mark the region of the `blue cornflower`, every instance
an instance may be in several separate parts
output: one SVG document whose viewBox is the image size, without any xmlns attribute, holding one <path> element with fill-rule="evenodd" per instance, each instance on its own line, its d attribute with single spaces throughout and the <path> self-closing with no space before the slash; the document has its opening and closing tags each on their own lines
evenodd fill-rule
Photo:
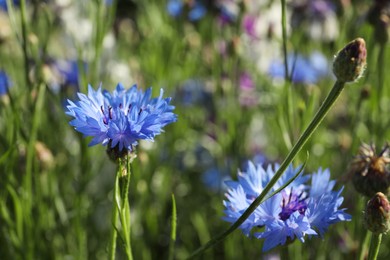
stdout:
<svg viewBox="0 0 390 260">
<path fill-rule="evenodd" d="M 88 95 L 78 93 L 79 101 L 74 102 L 69 99 L 66 113 L 74 118 L 70 123 L 76 130 L 84 135 L 93 137 L 90 146 L 100 143 L 104 145 L 110 144 L 108 148 L 115 148 L 120 152 L 123 150 L 131 152 L 141 139 L 153 141 L 155 136 L 161 133 L 164 126 L 177 120 L 177 116 L 173 112 L 174 106 L 170 105 L 171 98 L 163 98 L 163 90 L 161 89 L 159 98 L 151 98 L 151 87 L 144 92 L 137 89 L 136 85 L 126 90 L 120 82 L 112 93 L 101 89 L 101 86 L 96 92 L 89 84 L 88 89 Z"/>
<path fill-rule="evenodd" d="M 9 87 L 12 85 L 10 80 L 6 73 L 2 70 L 0 70 L 0 96 L 6 95 L 8 92 Z"/>
<path fill-rule="evenodd" d="M 303 242 L 306 235 L 310 237 L 317 235 L 323 236 L 329 225 L 337 222 L 350 220 L 352 217 L 344 212 L 345 209 L 339 209 L 344 198 L 340 196 L 342 190 L 333 191 L 336 182 L 330 180 L 330 171 L 319 169 L 315 174 L 303 176 L 301 175 L 280 192 L 260 205 L 240 227 L 245 235 L 249 236 L 253 228 L 259 227 L 263 228 L 262 232 L 256 232 L 253 234 L 256 238 L 264 239 L 263 252 L 279 245 L 284 245 L 287 241 L 291 241 L 296 238 Z M 239 172 L 238 181 L 227 181 L 228 191 L 226 195 L 227 199 L 224 203 L 225 207 L 225 215 L 224 220 L 234 223 L 262 191 L 280 166 L 276 164 L 274 168 L 270 165 L 265 169 L 259 163 L 256 167 L 252 162 L 249 162 L 246 172 Z M 290 165 L 286 171 L 271 190 L 271 192 L 279 188 L 297 173 L 298 169 L 295 169 Z M 304 184 L 311 178 L 311 185 Z"/>
</svg>

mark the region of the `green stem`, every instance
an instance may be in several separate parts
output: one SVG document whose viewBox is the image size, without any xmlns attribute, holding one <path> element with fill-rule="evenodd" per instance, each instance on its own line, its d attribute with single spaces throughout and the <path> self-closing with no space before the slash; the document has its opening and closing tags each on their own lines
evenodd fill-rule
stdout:
<svg viewBox="0 0 390 260">
<path fill-rule="evenodd" d="M 118 170 L 115 177 L 115 182 L 113 194 L 112 216 L 111 218 L 112 226 L 111 235 L 111 239 L 109 249 L 109 259 L 111 260 L 115 260 L 116 248 L 117 235 L 118 231 L 117 229 L 118 223 L 118 210 L 119 210 L 117 202 L 117 196 L 119 188 L 119 178 L 121 174 L 122 166 L 122 164 L 119 164 Z"/>
<path fill-rule="evenodd" d="M 44 98 L 46 90 L 46 86 L 41 82 L 38 89 L 38 93 L 33 114 L 33 119 L 27 149 L 26 170 L 26 174 L 23 181 L 24 191 L 24 198 L 25 202 L 24 209 L 26 213 L 25 215 L 26 219 L 25 218 L 27 236 L 26 238 L 28 242 L 27 245 L 27 253 L 32 258 L 33 250 L 31 240 L 35 238 L 32 233 L 32 221 L 30 215 L 32 211 L 33 191 L 33 164 L 35 156 L 35 144 L 37 139 L 39 124 L 40 126 L 40 117 L 42 110 L 44 102 Z"/>
<path fill-rule="evenodd" d="M 131 232 L 130 213 L 130 208 L 128 198 L 129 190 L 131 175 L 131 160 L 129 154 L 126 159 L 126 164 L 127 166 L 126 171 L 126 175 L 125 175 L 121 177 L 125 179 L 124 188 L 121 194 L 121 200 L 122 200 L 120 212 L 120 216 L 122 227 L 123 236 L 125 244 L 125 248 L 126 254 L 129 260 L 133 259 L 132 254 L 131 245 L 130 230 Z"/>
<path fill-rule="evenodd" d="M 289 249 L 288 245 L 285 245 L 281 247 L 280 250 L 280 259 L 287 260 L 289 260 L 290 259 L 289 254 Z"/>
<path fill-rule="evenodd" d="M 344 82 L 336 81 L 333 87 L 330 92 L 310 123 L 309 125 L 293 147 L 273 177 L 261 193 L 252 203 L 239 219 L 225 231 L 195 251 L 188 258 L 192 258 L 200 254 L 209 248 L 221 241 L 240 226 L 253 212 L 260 204 L 287 168 L 311 136 L 322 121 L 341 93 L 344 88 L 345 84 Z"/>
<path fill-rule="evenodd" d="M 174 195 L 172 193 L 172 208 L 171 231 L 169 249 L 169 255 L 168 260 L 173 260 L 174 258 L 174 253 L 175 247 L 174 247 L 176 239 L 176 223 L 177 219 L 176 204 Z"/>
<path fill-rule="evenodd" d="M 386 67 L 385 60 L 386 54 L 385 49 L 386 51 L 386 45 L 382 43 L 381 43 L 379 47 L 379 50 L 377 68 L 378 74 L 377 72 L 378 78 L 377 97 L 376 102 L 377 106 L 376 121 L 374 125 L 376 126 L 375 129 L 377 134 L 373 136 L 375 136 L 380 137 L 384 135 L 380 134 L 383 132 L 383 123 L 382 125 L 383 120 L 381 120 L 381 115 L 383 114 L 382 109 L 382 98 L 384 95 L 383 91 L 385 84 L 385 76 L 384 78 Z"/>
<path fill-rule="evenodd" d="M 282 29 L 283 47 L 284 62 L 285 72 L 285 81 L 288 81 L 289 79 L 288 67 L 287 54 L 287 39 L 286 20 L 286 0 L 281 0 L 281 11 L 282 17 L 281 21 L 282 25 Z"/>
<path fill-rule="evenodd" d="M 361 244 L 359 254 L 359 260 L 364 260 L 365 258 L 366 251 L 367 249 L 370 236 L 371 232 L 369 231 L 367 231 L 364 236 L 361 242 Z"/>
<path fill-rule="evenodd" d="M 27 19 L 26 2 L 25 0 L 21 0 L 20 3 L 21 20 L 22 38 L 22 47 L 24 62 L 25 71 L 24 75 L 25 79 L 25 83 L 28 87 L 30 84 L 29 75 L 28 56 L 28 45 L 27 40 L 28 36 Z"/>
<path fill-rule="evenodd" d="M 382 238 L 382 234 L 374 234 L 373 232 L 371 239 L 371 241 L 367 260 L 376 260 L 378 255 L 379 250 Z"/>
<path fill-rule="evenodd" d="M 77 236 L 78 246 L 78 255 L 79 259 L 85 259 L 87 255 L 87 241 L 88 237 L 85 228 L 85 224 L 87 217 L 86 203 L 87 199 L 86 192 L 86 187 L 91 177 L 92 172 L 90 165 L 90 159 L 88 145 L 85 139 L 79 134 L 80 154 L 81 158 L 80 165 L 80 176 L 78 177 L 77 196 L 76 200 L 77 202 L 77 215 L 75 223 L 75 227 Z"/>
<path fill-rule="evenodd" d="M 94 81 L 98 79 L 99 69 L 99 58 L 101 53 L 104 35 L 105 33 L 103 23 L 104 15 L 104 0 L 99 0 L 101 1 L 96 1 L 96 5 L 97 10 L 96 11 L 95 22 L 96 26 L 94 46 L 95 50 L 92 69 L 92 79 L 89 79 L 93 81 Z"/>
<path fill-rule="evenodd" d="M 118 170 L 116 174 L 114 190 L 113 198 L 112 217 L 112 225 L 111 241 L 109 249 L 109 259 L 114 260 L 115 258 L 116 243 L 118 232 L 118 214 L 120 220 L 122 229 L 121 230 L 120 236 L 124 244 L 127 259 L 131 260 L 133 259 L 132 255 L 130 239 L 130 208 L 129 204 L 128 197 L 131 175 L 131 159 L 129 154 L 125 159 L 119 159 L 119 165 Z M 124 180 L 123 189 L 120 189 L 120 181 Z M 123 168 L 124 164 L 124 160 L 126 160 L 126 169 Z"/>
</svg>

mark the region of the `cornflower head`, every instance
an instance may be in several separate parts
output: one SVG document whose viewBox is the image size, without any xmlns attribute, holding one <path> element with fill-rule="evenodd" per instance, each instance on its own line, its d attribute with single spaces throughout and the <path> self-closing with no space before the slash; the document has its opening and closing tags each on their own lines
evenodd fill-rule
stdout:
<svg viewBox="0 0 390 260">
<path fill-rule="evenodd" d="M 122 157 L 128 152 L 132 152 L 138 143 L 138 140 L 145 140 L 154 141 L 154 137 L 162 132 L 163 127 L 177 120 L 177 115 L 173 113 L 174 106 L 170 105 L 171 98 L 163 98 L 163 90 L 161 89 L 159 98 L 151 98 L 152 91 L 150 87 L 144 92 L 135 85 L 126 90 L 120 82 L 112 93 L 105 90 L 102 91 L 100 86 L 96 92 L 89 84 L 88 89 L 88 95 L 78 93 L 79 100 L 74 102 L 69 99 L 66 114 L 75 118 L 70 123 L 76 130 L 84 135 L 93 137 L 90 146 L 100 143 L 104 145 L 108 145 L 107 151 L 112 159 L 116 159 Z"/>
<path fill-rule="evenodd" d="M 311 175 L 302 176 L 302 174 L 280 192 L 267 200 L 259 206 L 256 209 L 245 221 L 240 227 L 245 235 L 250 236 L 252 228 L 262 228 L 262 232 L 256 232 L 252 234 L 259 239 L 264 239 L 263 251 L 267 251 L 279 245 L 283 245 L 298 238 L 303 243 L 305 235 L 314 236 L 323 236 L 330 225 L 337 222 L 350 220 L 352 217 L 344 212 L 345 209 L 339 209 L 344 198 L 340 196 L 342 189 L 333 192 L 335 181 L 330 179 L 330 171 L 320 169 Z M 249 161 L 246 172 L 239 172 L 238 181 L 227 181 L 226 183 L 229 189 L 226 195 L 227 199 L 224 203 L 225 207 L 225 215 L 224 220 L 234 223 L 243 213 L 262 191 L 275 173 L 279 165 L 270 165 L 264 169 L 261 164 L 255 165 Z M 286 171 L 272 188 L 271 192 L 276 190 L 298 173 L 299 169 L 290 165 Z M 311 177 L 311 185 L 306 184 Z"/>
</svg>

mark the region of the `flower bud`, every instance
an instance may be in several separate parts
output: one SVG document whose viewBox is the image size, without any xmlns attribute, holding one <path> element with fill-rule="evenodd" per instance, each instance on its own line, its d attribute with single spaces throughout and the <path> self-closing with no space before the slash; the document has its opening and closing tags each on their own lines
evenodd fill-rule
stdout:
<svg viewBox="0 0 390 260">
<path fill-rule="evenodd" d="M 375 234 L 379 234 L 386 233 L 390 228 L 390 205 L 388 200 L 386 196 L 382 193 L 378 191 L 373 198 L 368 201 L 365 212 L 364 218 L 365 224 L 368 229 Z"/>
<path fill-rule="evenodd" d="M 333 72 L 339 82 L 352 82 L 356 81 L 360 77 L 361 77 L 363 73 L 366 66 L 366 60 L 367 52 L 364 39 L 358 38 L 349 43 L 341 50 L 336 54 L 333 64 Z"/>
<path fill-rule="evenodd" d="M 351 165 L 352 180 L 356 190 L 360 193 L 366 196 L 370 197 L 374 196 L 377 192 L 381 192 L 387 194 L 389 190 L 390 184 L 390 174 L 386 167 L 390 162 L 389 151 L 389 147 L 387 144 L 378 155 L 377 153 L 376 155 L 375 146 L 371 145 L 364 144 L 360 146 L 358 155 L 355 158 Z"/>
</svg>

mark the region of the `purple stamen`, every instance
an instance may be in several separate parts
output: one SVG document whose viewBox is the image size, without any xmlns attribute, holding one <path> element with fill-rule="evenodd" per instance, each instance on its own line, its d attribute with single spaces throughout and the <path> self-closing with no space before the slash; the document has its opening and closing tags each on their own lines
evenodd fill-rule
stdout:
<svg viewBox="0 0 390 260">
<path fill-rule="evenodd" d="M 283 194 L 282 205 L 281 204 L 282 210 L 279 215 L 280 219 L 285 220 L 287 220 L 290 216 L 290 215 L 296 211 L 303 215 L 307 207 L 306 199 L 303 192 L 299 194 L 294 194 L 293 189 L 291 189 L 290 193 L 288 196 L 287 204 L 286 202 L 286 198 L 284 197 L 288 195 L 284 192 Z"/>
</svg>

